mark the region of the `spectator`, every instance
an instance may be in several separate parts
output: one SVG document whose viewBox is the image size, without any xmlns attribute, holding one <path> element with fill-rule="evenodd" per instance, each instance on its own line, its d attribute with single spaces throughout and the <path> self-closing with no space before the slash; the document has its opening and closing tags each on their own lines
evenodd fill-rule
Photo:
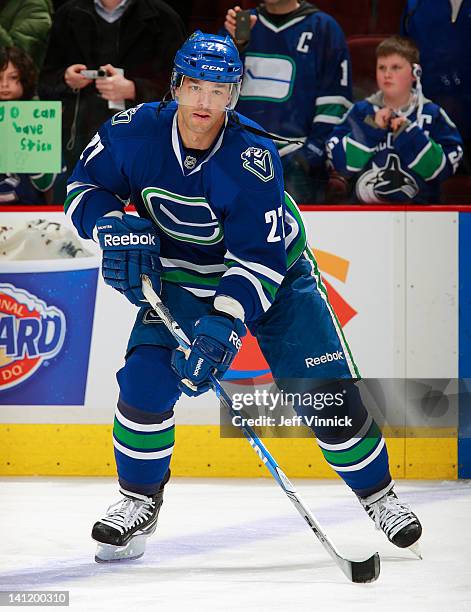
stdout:
<svg viewBox="0 0 471 612">
<path fill-rule="evenodd" d="M 362 202 L 413 202 L 423 204 L 439 202 L 441 182 L 455 173 L 462 156 L 461 138 L 456 127 L 442 108 L 422 96 L 420 80 L 419 52 L 414 43 L 406 38 L 395 36 L 385 39 L 377 48 L 376 75 L 379 91 L 368 98 L 355 104 L 340 125 L 335 128 L 327 147 L 334 169 L 355 182 L 355 200 Z"/>
<path fill-rule="evenodd" d="M 0 0 L 0 47 L 18 47 L 24 50 L 33 61 L 37 69 L 40 69 L 46 53 L 47 39 L 51 25 L 53 8 L 51 0 Z"/>
<path fill-rule="evenodd" d="M 413 39 L 419 48 L 423 70 L 423 82 L 424 94 L 443 107 L 457 125 L 463 139 L 465 156 L 462 166 L 467 174 L 471 174 L 471 71 L 470 50 L 471 28 L 471 0 L 434 0 L 433 2 L 421 0 L 408 0 L 402 19 L 402 33 Z"/>
<path fill-rule="evenodd" d="M 30 57 L 21 49 L 14 47 L 0 48 L 0 101 L 31 100 L 35 93 L 37 74 L 35 67 Z M 51 203 L 52 195 L 52 187 L 56 177 L 56 174 L 28 174 L 0 173 L 0 204 L 13 204 L 36 205 Z"/>
<path fill-rule="evenodd" d="M 302 143 L 279 143 L 279 150 L 283 164 L 286 190 L 299 202 L 310 203 L 322 201 L 327 174 L 325 168 L 325 143 L 335 124 L 339 123 L 351 104 L 350 59 L 344 35 L 338 23 L 330 16 L 306 1 L 288 0 L 267 0 L 251 12 L 251 36 L 248 42 L 235 41 L 245 64 L 245 75 L 237 110 L 257 122 L 272 133 L 291 139 L 300 139 Z M 237 6 L 226 13 L 225 28 L 235 40 L 236 14 L 241 9 Z"/>
<path fill-rule="evenodd" d="M 39 91 L 41 99 L 63 100 L 63 140 L 65 161 L 68 169 L 73 168 L 81 152 L 92 138 L 99 126 L 119 109 L 130 108 L 140 103 L 159 99 L 166 91 L 175 53 L 185 39 L 184 28 L 178 15 L 162 0 L 71 0 L 58 9 L 54 19 L 46 59 L 40 76 Z M 107 78 L 92 79 L 82 75 L 81 70 L 96 70 L 101 68 L 106 71 Z M 57 197 L 65 197 L 65 185 Z"/>
</svg>

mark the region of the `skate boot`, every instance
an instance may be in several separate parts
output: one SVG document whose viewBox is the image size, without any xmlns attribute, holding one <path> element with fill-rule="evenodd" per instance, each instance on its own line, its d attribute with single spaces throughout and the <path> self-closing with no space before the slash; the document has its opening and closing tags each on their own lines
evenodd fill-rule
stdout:
<svg viewBox="0 0 471 612">
<path fill-rule="evenodd" d="M 422 533 L 422 527 L 416 515 L 410 510 L 409 506 L 399 501 L 396 495 L 390 486 L 385 489 L 366 498 L 359 498 L 359 500 L 370 517 L 375 523 L 376 528 L 382 530 L 391 542 L 400 548 L 406 548 L 411 547 L 412 552 L 421 557 L 417 543 Z"/>
<path fill-rule="evenodd" d="M 158 514 L 163 501 L 163 488 L 152 497 L 121 491 L 124 497 L 109 507 L 105 516 L 93 525 L 92 538 L 98 542 L 95 561 L 100 562 L 118 561 L 125 559 L 137 559 L 144 554 L 147 539 L 156 529 Z"/>
</svg>

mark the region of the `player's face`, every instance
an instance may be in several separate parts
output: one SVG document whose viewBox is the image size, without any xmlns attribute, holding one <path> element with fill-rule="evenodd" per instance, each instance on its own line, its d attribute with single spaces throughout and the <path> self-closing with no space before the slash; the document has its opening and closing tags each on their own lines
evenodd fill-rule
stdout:
<svg viewBox="0 0 471 612">
<path fill-rule="evenodd" d="M 411 64 L 404 58 L 397 54 L 377 58 L 376 75 L 378 87 L 382 91 L 386 98 L 399 100 L 408 98 L 414 81 Z"/>
<path fill-rule="evenodd" d="M 4 101 L 21 99 L 23 92 L 23 88 L 20 79 L 20 75 L 18 71 L 10 61 L 4 70 L 0 72 L 0 100 Z"/>
<path fill-rule="evenodd" d="M 226 107 L 229 103 L 231 95 L 231 85 L 224 83 L 216 83 L 184 77 L 183 81 L 176 91 L 179 109 L 179 113 L 185 125 L 193 132 L 202 133 L 208 132 L 216 126 L 219 128 L 223 121 Z"/>
</svg>

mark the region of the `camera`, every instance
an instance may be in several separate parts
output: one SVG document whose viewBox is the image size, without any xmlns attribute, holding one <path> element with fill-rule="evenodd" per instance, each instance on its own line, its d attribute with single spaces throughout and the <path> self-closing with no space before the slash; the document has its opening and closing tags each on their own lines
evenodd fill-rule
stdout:
<svg viewBox="0 0 471 612">
<path fill-rule="evenodd" d="M 86 78 L 91 79 L 103 78 L 107 76 L 107 74 L 106 70 L 102 69 L 97 69 L 99 70 L 82 70 L 81 69 L 80 74 Z"/>
</svg>

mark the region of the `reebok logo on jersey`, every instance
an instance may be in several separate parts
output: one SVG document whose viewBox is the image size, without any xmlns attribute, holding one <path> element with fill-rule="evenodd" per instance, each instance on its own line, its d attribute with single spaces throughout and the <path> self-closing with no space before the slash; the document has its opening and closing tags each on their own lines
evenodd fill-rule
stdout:
<svg viewBox="0 0 471 612">
<path fill-rule="evenodd" d="M 155 236 L 150 234 L 146 234 L 138 235 L 132 233 L 128 235 L 113 235 L 107 234 L 103 236 L 104 247 L 123 246 L 133 246 L 137 245 L 148 246 L 155 246 Z"/>
<path fill-rule="evenodd" d="M 203 358 L 199 358 L 197 362 L 196 366 L 192 375 L 195 377 L 198 376 L 201 369 L 202 364 L 204 363 L 204 359 Z"/>
<path fill-rule="evenodd" d="M 339 360 L 343 360 L 344 358 L 343 352 L 337 351 L 333 353 L 326 353 L 319 357 L 309 357 L 305 359 L 305 364 L 307 368 L 314 367 L 318 366 L 318 365 Z"/>
<path fill-rule="evenodd" d="M 240 349 L 242 345 L 242 342 L 239 337 L 236 333 L 235 331 L 232 331 L 229 337 L 229 342 L 230 342 L 235 346 L 237 350 L 241 350 Z"/>
</svg>

